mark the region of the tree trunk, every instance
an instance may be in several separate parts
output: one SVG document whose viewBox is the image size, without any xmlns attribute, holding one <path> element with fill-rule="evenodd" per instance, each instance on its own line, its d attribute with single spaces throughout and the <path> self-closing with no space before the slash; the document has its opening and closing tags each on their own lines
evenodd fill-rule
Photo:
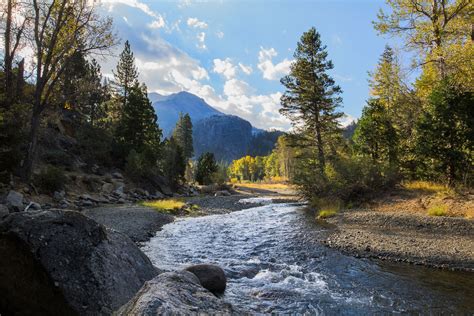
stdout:
<svg viewBox="0 0 474 316">
<path fill-rule="evenodd" d="M 42 111 L 42 107 L 40 103 L 35 103 L 31 119 L 31 123 L 29 137 L 29 141 L 27 151 L 27 155 L 24 162 L 23 167 L 23 176 L 24 180 L 30 180 L 32 175 L 33 168 L 36 157 L 37 149 L 38 137 Z"/>
<path fill-rule="evenodd" d="M 15 97 L 18 102 L 20 102 L 23 100 L 23 96 L 24 80 L 24 59 L 22 59 L 18 64 L 18 72 L 16 80 L 16 88 Z"/>
<path fill-rule="evenodd" d="M 13 94 L 12 77 L 12 64 L 11 45 L 11 33 L 12 11 L 12 0 L 8 0 L 7 7 L 7 11 L 5 31 L 5 47 L 4 56 L 5 78 L 6 106 L 7 108 L 11 107 L 12 98 Z"/>
<path fill-rule="evenodd" d="M 320 118 L 316 117 L 316 136 L 317 144 L 318 156 L 319 168 L 322 176 L 323 175 L 324 175 L 325 162 L 325 158 L 322 140 L 320 126 L 319 119 Z"/>
</svg>

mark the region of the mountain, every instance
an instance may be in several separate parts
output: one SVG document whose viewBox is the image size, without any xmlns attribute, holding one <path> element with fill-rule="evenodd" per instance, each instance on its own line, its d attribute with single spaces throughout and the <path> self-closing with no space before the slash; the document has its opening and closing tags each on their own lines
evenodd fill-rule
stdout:
<svg viewBox="0 0 474 316">
<path fill-rule="evenodd" d="M 267 131 L 253 127 L 251 123 L 237 116 L 225 114 L 213 108 L 202 99 L 188 92 L 181 92 L 167 96 L 164 96 L 157 93 L 150 93 L 149 98 L 153 106 L 158 117 L 158 123 L 165 137 L 170 136 L 176 124 L 180 112 L 189 114 L 193 124 L 193 135 L 195 155 L 197 157 L 206 152 L 212 152 L 218 161 L 230 162 L 243 156 L 248 155 L 268 155 L 273 149 L 277 139 L 284 132 L 274 131 Z"/>
<path fill-rule="evenodd" d="M 193 123 L 205 118 L 215 115 L 224 115 L 224 114 L 210 106 L 201 98 L 193 94 L 186 92 L 180 92 L 167 96 L 163 96 L 157 93 L 150 93 L 149 98 L 158 116 L 158 124 L 163 131 L 163 135 L 166 137 L 170 136 L 179 117 L 180 112 L 189 114 Z"/>
<path fill-rule="evenodd" d="M 195 154 L 198 158 L 202 153 L 209 152 L 214 153 L 216 160 L 229 162 L 233 160 L 241 157 L 246 154 L 252 139 L 252 125 L 247 121 L 239 117 L 231 115 L 215 115 L 196 122 L 193 127 L 193 135 Z"/>
</svg>

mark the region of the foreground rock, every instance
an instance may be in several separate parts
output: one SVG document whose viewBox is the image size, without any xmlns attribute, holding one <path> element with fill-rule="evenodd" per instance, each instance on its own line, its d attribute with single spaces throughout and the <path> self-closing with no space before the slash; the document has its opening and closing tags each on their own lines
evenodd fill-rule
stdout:
<svg viewBox="0 0 474 316">
<path fill-rule="evenodd" d="M 208 290 L 215 294 L 219 294 L 224 292 L 226 287 L 226 278 L 224 270 L 218 266 L 214 265 L 206 264 L 199 264 L 184 269 L 194 274 L 199 280 L 201 285 Z"/>
<path fill-rule="evenodd" d="M 127 205 L 121 206 L 102 207 L 85 210 L 81 213 L 108 227 L 125 234 L 135 242 L 145 242 L 155 234 L 164 225 L 173 221 L 175 219 L 171 215 L 158 212 L 151 208 L 144 207 L 137 205 Z"/>
<path fill-rule="evenodd" d="M 5 217 L 0 223 L 0 312 L 7 314 L 58 315 L 80 314 L 85 315 L 103 315 L 110 314 L 128 301 L 146 281 L 154 277 L 157 272 L 148 259 L 127 236 L 110 230 L 77 212 L 71 211 L 54 210 L 13 213 Z"/>
<path fill-rule="evenodd" d="M 132 300 L 120 309 L 118 314 L 123 316 L 132 315 L 195 315 L 199 314 L 224 315 L 228 315 L 234 312 L 231 305 L 213 295 L 212 293 L 202 287 L 197 277 L 189 271 L 181 271 L 179 272 L 170 272 L 161 274 L 152 280 L 147 282 Z"/>
</svg>

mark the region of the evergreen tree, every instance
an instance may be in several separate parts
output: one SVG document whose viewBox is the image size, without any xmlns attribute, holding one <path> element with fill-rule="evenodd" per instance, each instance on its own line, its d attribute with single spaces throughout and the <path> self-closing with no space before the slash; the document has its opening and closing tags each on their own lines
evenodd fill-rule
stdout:
<svg viewBox="0 0 474 316">
<path fill-rule="evenodd" d="M 125 107 L 130 91 L 135 85 L 137 83 L 138 75 L 138 71 L 135 65 L 135 59 L 132 51 L 131 50 L 130 45 L 127 40 L 125 43 L 124 49 L 120 55 L 120 58 L 116 67 L 116 70 L 113 72 L 115 79 L 117 87 L 118 85 L 119 93 L 121 96 L 122 106 Z"/>
<path fill-rule="evenodd" d="M 122 146 L 125 156 L 132 150 L 134 150 L 139 153 L 146 150 L 151 153 L 157 158 L 162 133 L 157 124 L 157 117 L 151 104 L 147 96 L 147 90 L 145 85 L 140 86 L 137 81 L 134 86 L 130 89 L 125 106 L 123 109 L 122 115 L 116 130 L 116 136 L 118 141 Z"/>
<path fill-rule="evenodd" d="M 192 158 L 193 154 L 194 154 L 192 128 L 193 128 L 192 123 L 190 116 L 186 113 L 187 114 L 180 113 L 178 121 L 175 128 L 173 132 L 173 136 L 177 143 L 182 148 L 184 157 L 188 159 Z"/>
<path fill-rule="evenodd" d="M 370 99 L 367 103 L 362 112 L 362 116 L 358 122 L 356 130 L 354 134 L 354 140 L 356 148 L 360 153 L 369 155 L 374 163 L 388 162 L 392 166 L 396 166 L 397 156 L 397 134 L 390 120 L 386 109 L 382 104 L 380 99 Z"/>
<path fill-rule="evenodd" d="M 380 59 L 375 72 L 370 74 L 372 78 L 369 81 L 372 95 L 380 99 L 381 104 L 387 108 L 390 114 L 396 113 L 396 108 L 399 101 L 400 101 L 402 89 L 402 81 L 400 67 L 394 53 L 392 48 L 390 46 L 386 45 L 383 53 Z"/>
<path fill-rule="evenodd" d="M 336 111 L 341 101 L 339 95 L 341 91 L 340 87 L 336 85 L 334 80 L 328 75 L 327 71 L 333 69 L 333 64 L 327 58 L 326 46 L 322 46 L 320 36 L 314 27 L 304 33 L 298 43 L 294 56 L 295 60 L 291 67 L 290 74 L 281 79 L 281 83 L 285 86 L 286 90 L 281 99 L 282 106 L 280 113 L 291 119 L 296 127 L 300 127 L 306 139 L 311 141 L 305 146 L 315 146 L 316 152 L 317 169 L 323 175 L 326 162 L 325 147 L 325 137 L 329 138 L 339 131 L 338 119 L 344 114 Z"/>
<path fill-rule="evenodd" d="M 162 171 L 164 175 L 173 187 L 176 187 L 183 179 L 185 174 L 187 161 L 184 156 L 182 149 L 173 137 L 169 138 L 171 139 L 165 141 L 164 146 L 164 155 L 162 163 Z"/>
<path fill-rule="evenodd" d="M 206 152 L 199 157 L 196 168 L 195 178 L 198 183 L 202 185 L 207 185 L 212 183 L 212 177 L 214 173 L 219 169 L 216 163 L 215 158 L 213 153 Z"/>
<path fill-rule="evenodd" d="M 446 78 L 436 87 L 431 95 L 428 107 L 421 117 L 417 129 L 419 136 L 417 140 L 417 147 L 420 158 L 419 164 L 425 163 L 426 168 L 440 173 L 444 175 L 449 185 L 453 185 L 456 180 L 464 180 L 465 184 L 469 184 L 469 180 L 472 175 L 473 170 L 474 136 L 474 96 L 471 91 L 461 91 L 458 86 L 453 86 Z M 423 174 L 427 174 L 427 172 L 422 170 Z"/>
</svg>

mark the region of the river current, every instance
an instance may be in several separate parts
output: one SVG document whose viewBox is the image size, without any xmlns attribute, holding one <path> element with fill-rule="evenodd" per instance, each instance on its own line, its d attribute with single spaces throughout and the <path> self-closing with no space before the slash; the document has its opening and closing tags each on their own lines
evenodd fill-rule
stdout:
<svg viewBox="0 0 474 316">
<path fill-rule="evenodd" d="M 165 226 L 142 248 L 158 268 L 165 270 L 179 270 L 191 264 L 212 263 L 219 265 L 224 269 L 228 278 L 228 284 L 223 298 L 241 310 L 254 314 L 314 314 L 329 315 L 338 314 L 359 315 L 387 313 L 430 314 L 474 314 L 474 276 L 468 273 L 452 272 L 416 266 L 355 258 L 323 246 L 320 242 L 329 227 L 316 222 L 313 216 L 304 211 L 300 204 L 269 204 L 228 214 L 181 219 Z"/>
</svg>

